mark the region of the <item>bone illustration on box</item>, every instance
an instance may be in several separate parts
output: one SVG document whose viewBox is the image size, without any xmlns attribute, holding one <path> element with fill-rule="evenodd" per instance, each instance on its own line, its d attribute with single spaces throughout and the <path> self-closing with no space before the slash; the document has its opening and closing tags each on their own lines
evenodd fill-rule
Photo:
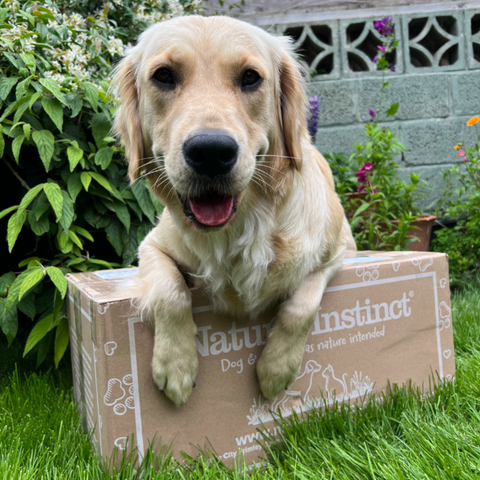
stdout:
<svg viewBox="0 0 480 480">
<path fill-rule="evenodd" d="M 401 264 L 400 262 L 393 262 L 392 265 L 394 271 L 397 272 L 399 271 Z"/>
<path fill-rule="evenodd" d="M 431 257 L 427 259 L 415 258 L 411 260 L 413 265 L 419 267 L 420 271 L 425 272 L 429 267 L 433 265 L 433 257 L 432 259 Z"/>
<path fill-rule="evenodd" d="M 439 280 L 440 287 L 443 289 L 447 284 L 447 279 L 445 278 L 443 278 Z"/>
<path fill-rule="evenodd" d="M 373 391 L 374 384 L 368 376 L 363 376 L 362 372 L 355 371 L 348 382 L 347 373 L 343 373 L 340 377 L 335 374 L 334 369 L 329 363 L 322 371 L 322 366 L 313 360 L 308 360 L 302 373 L 297 377 L 296 381 L 283 395 L 270 402 L 260 395 L 258 399 L 254 398 L 250 413 L 247 417 L 248 425 L 257 425 L 272 421 L 280 417 L 284 418 L 296 413 L 306 412 L 314 408 L 322 408 L 332 404 L 336 401 L 342 401 L 361 397 Z M 302 378 L 309 375 L 310 377 L 308 386 L 303 396 L 301 390 L 294 389 L 296 382 Z"/>
</svg>

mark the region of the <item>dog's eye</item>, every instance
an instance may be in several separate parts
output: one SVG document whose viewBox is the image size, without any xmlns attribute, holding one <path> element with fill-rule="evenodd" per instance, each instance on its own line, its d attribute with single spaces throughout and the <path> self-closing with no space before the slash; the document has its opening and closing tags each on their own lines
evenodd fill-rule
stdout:
<svg viewBox="0 0 480 480">
<path fill-rule="evenodd" d="M 170 88 L 175 86 L 175 79 L 173 74 L 170 69 L 166 68 L 167 67 L 163 67 L 157 70 L 156 70 L 153 76 L 153 78 L 163 86 L 165 86 L 170 87 Z"/>
<path fill-rule="evenodd" d="M 246 89 L 254 87 L 258 85 L 259 85 L 260 81 L 262 80 L 260 76 L 256 71 L 252 70 L 248 70 L 243 74 L 242 83 L 241 81 L 242 88 L 246 88 Z"/>
</svg>

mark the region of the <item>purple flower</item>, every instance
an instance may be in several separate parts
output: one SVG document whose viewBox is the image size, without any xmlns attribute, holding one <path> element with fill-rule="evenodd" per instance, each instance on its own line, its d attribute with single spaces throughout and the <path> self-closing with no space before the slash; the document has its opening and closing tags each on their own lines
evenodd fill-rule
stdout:
<svg viewBox="0 0 480 480">
<path fill-rule="evenodd" d="M 393 29 L 393 21 L 392 17 L 385 17 L 380 21 L 376 21 L 374 25 L 375 29 L 383 36 L 387 36 L 392 33 Z"/>
<path fill-rule="evenodd" d="M 394 64 L 392 62 L 389 67 L 392 72 L 395 72 L 396 70 L 396 68 Z"/>
<path fill-rule="evenodd" d="M 385 52 L 386 48 L 385 46 L 377 46 L 377 49 L 382 52 Z"/>
<path fill-rule="evenodd" d="M 366 163 L 363 167 L 364 171 L 372 171 L 374 169 L 374 165 L 370 163 Z"/>
<path fill-rule="evenodd" d="M 376 55 L 372 60 L 373 63 L 377 63 L 379 59 L 378 55 L 377 57 Z"/>
<path fill-rule="evenodd" d="M 364 186 L 359 186 L 358 188 L 357 186 L 357 191 L 358 193 L 362 192 L 365 188 Z"/>
<path fill-rule="evenodd" d="M 367 178 L 365 172 L 366 171 L 360 170 L 359 171 L 355 173 L 356 178 L 357 176 L 357 181 L 360 183 L 367 183 Z"/>
<path fill-rule="evenodd" d="M 376 113 L 375 110 L 371 109 L 369 109 L 369 115 L 371 116 L 372 120 L 376 117 Z"/>
<path fill-rule="evenodd" d="M 308 130 L 313 143 L 315 142 L 318 125 L 319 107 L 318 96 L 315 96 L 309 99 L 309 105 L 307 115 L 307 120 Z"/>
</svg>

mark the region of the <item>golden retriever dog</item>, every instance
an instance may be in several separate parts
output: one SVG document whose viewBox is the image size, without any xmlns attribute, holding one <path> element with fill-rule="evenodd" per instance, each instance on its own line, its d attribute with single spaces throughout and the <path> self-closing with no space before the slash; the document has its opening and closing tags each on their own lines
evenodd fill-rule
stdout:
<svg viewBox="0 0 480 480">
<path fill-rule="evenodd" d="M 267 399 L 273 399 L 295 381 L 302 361 L 305 343 L 327 284 L 340 268 L 346 247 L 356 248 L 340 202 L 336 194 L 329 165 L 311 143 L 306 122 L 306 99 L 303 91 L 301 69 L 294 59 L 288 38 L 274 37 L 261 29 L 231 18 L 191 16 L 178 18 L 154 25 L 144 32 L 115 70 L 114 85 L 121 102 L 113 128 L 125 144 L 131 182 L 146 175 L 152 190 L 165 207 L 158 224 L 147 236 L 139 248 L 139 273 L 133 281 L 131 293 L 140 298 L 140 305 L 151 316 L 155 333 L 152 366 L 154 383 L 177 405 L 184 405 L 190 397 L 198 372 L 196 326 L 193 321 L 189 279 L 193 279 L 210 297 L 216 311 L 235 316 L 255 316 L 270 306 L 279 304 L 278 315 L 256 369 L 261 390 Z"/>
</svg>

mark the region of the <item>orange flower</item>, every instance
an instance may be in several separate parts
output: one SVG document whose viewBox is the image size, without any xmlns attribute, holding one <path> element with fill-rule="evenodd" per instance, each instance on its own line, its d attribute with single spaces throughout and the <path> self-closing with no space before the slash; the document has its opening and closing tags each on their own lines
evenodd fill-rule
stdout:
<svg viewBox="0 0 480 480">
<path fill-rule="evenodd" d="M 467 122 L 467 126 L 472 126 L 480 122 L 480 117 L 478 116 L 477 116 L 470 118 Z"/>
<path fill-rule="evenodd" d="M 455 150 L 459 150 L 460 149 L 460 145 L 456 145 L 453 147 Z"/>
</svg>

